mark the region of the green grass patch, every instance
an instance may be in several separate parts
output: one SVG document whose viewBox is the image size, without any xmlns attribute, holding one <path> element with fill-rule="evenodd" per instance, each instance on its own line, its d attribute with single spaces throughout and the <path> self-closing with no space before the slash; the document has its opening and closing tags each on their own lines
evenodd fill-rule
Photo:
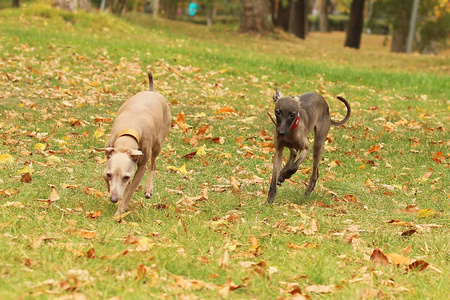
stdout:
<svg viewBox="0 0 450 300">
<path fill-rule="evenodd" d="M 426 56 L 390 54 L 382 36 L 363 35 L 363 47 L 359 51 L 343 48 L 343 33 L 311 33 L 305 41 L 278 32 L 266 38 L 239 34 L 232 28 L 220 25 L 209 28 L 189 23 L 155 20 L 146 15 L 130 14 L 124 20 L 105 14 L 79 12 L 72 14 L 40 4 L 0 11 L 0 80 L 2 87 L 0 94 L 0 229 L 0 287 L 3 298 L 42 298 L 84 295 L 93 299 L 127 298 L 289 298 L 298 293 L 315 298 L 346 299 L 376 296 L 410 299 L 438 299 L 449 293 L 449 222 L 448 55 Z M 129 96 L 147 88 L 145 70 L 153 71 L 156 90 L 169 99 L 174 123 L 158 161 L 154 197 L 145 201 L 142 188 L 136 192 L 130 206 L 131 212 L 120 224 L 111 218 L 117 207 L 108 201 L 102 175 L 104 157 L 92 148 L 105 146 L 117 109 Z M 348 124 L 330 130 L 316 189 L 311 197 L 303 197 L 312 163 L 309 157 L 292 179 L 279 188 L 274 206 L 261 206 L 267 195 L 271 171 L 273 125 L 265 113 L 273 111 L 272 94 L 275 87 L 289 95 L 313 91 L 325 95 L 334 119 L 341 119 L 346 110 L 335 97 L 342 94 L 352 105 L 353 114 Z M 378 247 L 390 261 L 386 266 L 370 258 Z M 189 142 L 201 127 L 209 126 L 197 145 Z M 413 261 L 424 261 L 430 265 L 423 270 L 411 270 Z M 204 156 L 184 157 L 202 147 Z M 186 164 L 186 173 L 172 171 Z M 176 120 L 183 114 L 185 123 Z"/>
</svg>

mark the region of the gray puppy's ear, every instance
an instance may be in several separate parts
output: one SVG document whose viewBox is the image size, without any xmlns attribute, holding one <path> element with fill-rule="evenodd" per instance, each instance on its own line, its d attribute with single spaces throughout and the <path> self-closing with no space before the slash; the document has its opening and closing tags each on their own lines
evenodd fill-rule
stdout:
<svg viewBox="0 0 450 300">
<path fill-rule="evenodd" d="M 276 92 L 273 95 L 273 101 L 276 102 L 281 98 L 285 97 L 284 96 L 277 88 L 275 88 Z"/>
</svg>

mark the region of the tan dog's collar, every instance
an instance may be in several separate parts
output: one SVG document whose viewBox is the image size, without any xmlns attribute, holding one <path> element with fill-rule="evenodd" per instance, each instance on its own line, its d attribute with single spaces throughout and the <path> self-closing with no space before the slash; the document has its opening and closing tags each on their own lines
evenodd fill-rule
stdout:
<svg viewBox="0 0 450 300">
<path fill-rule="evenodd" d="M 123 136 L 127 135 L 132 137 L 136 140 L 139 145 L 140 141 L 140 135 L 138 131 L 134 129 L 128 128 L 123 130 L 122 130 L 117 137 L 118 138 L 122 136 Z"/>
</svg>

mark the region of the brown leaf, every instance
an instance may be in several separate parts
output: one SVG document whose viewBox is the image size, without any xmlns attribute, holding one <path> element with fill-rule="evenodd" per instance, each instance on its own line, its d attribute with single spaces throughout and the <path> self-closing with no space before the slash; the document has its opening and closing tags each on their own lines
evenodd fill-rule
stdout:
<svg viewBox="0 0 450 300">
<path fill-rule="evenodd" d="M 21 178 L 21 182 L 26 183 L 30 183 L 32 180 L 31 174 L 28 172 L 23 174 L 22 174 Z"/>
<path fill-rule="evenodd" d="M 199 129 L 196 134 L 192 137 L 191 138 L 189 142 L 193 147 L 197 147 L 198 144 L 204 134 L 208 128 L 209 128 L 210 124 L 207 124 Z"/>
<path fill-rule="evenodd" d="M 93 248 L 89 249 L 86 253 L 86 256 L 91 259 L 94 258 L 95 258 L 95 248 Z"/>
<path fill-rule="evenodd" d="M 84 213 L 86 217 L 92 219 L 96 219 L 101 216 L 102 212 L 100 211 L 85 211 Z"/>
<path fill-rule="evenodd" d="M 259 246 L 259 242 L 258 242 L 257 238 L 252 235 L 250 236 L 250 240 L 252 244 L 252 246 L 256 247 Z"/>
<path fill-rule="evenodd" d="M 138 239 L 136 237 L 128 235 L 125 239 L 125 242 L 123 243 L 128 244 L 134 244 L 138 243 Z"/>
<path fill-rule="evenodd" d="M 416 232 L 418 230 L 414 229 L 409 229 L 411 230 L 408 230 L 404 232 L 401 233 L 401 236 L 410 236 Z"/>
<path fill-rule="evenodd" d="M 401 250 L 402 254 L 405 255 L 411 252 L 412 248 L 412 246 L 410 245 L 406 247 Z"/>
<path fill-rule="evenodd" d="M 58 191 L 56 190 L 56 186 L 52 185 L 50 185 L 50 186 L 52 190 L 51 195 L 50 193 L 49 201 L 52 202 L 59 200 L 60 200 L 60 196 Z"/>
<path fill-rule="evenodd" d="M 218 114 L 222 114 L 233 113 L 236 111 L 233 108 L 229 107 L 223 107 L 221 108 L 214 113 Z"/>
<path fill-rule="evenodd" d="M 407 266 L 407 270 L 422 271 L 428 267 L 429 265 L 430 264 L 426 262 L 421 260 L 417 260 Z"/>
<path fill-rule="evenodd" d="M 318 244 L 309 242 L 299 245 L 289 242 L 288 241 L 288 246 L 290 249 L 299 250 L 314 248 L 318 248 Z"/>
<path fill-rule="evenodd" d="M 371 256 L 370 255 L 370 260 L 376 265 L 381 265 L 385 266 L 389 264 L 389 260 L 387 256 L 383 254 L 381 250 L 378 248 L 376 248 L 373 252 Z"/>
<path fill-rule="evenodd" d="M 389 253 L 385 255 L 389 258 L 389 261 L 393 264 L 398 265 L 411 264 L 414 260 L 405 256 L 394 253 Z"/>
<path fill-rule="evenodd" d="M 207 257 L 203 256 L 199 256 L 198 258 L 197 256 L 197 260 L 205 264 L 209 264 L 210 262 L 210 261 Z"/>
<path fill-rule="evenodd" d="M 197 153 L 197 151 L 196 151 L 189 153 L 183 156 L 183 158 L 188 159 L 192 159 Z"/>
<path fill-rule="evenodd" d="M 240 185 L 237 179 L 234 177 L 230 175 L 230 182 L 233 188 L 233 191 L 236 192 L 240 192 Z"/>
<path fill-rule="evenodd" d="M 355 203 L 359 203 L 359 202 L 356 197 L 355 195 L 349 194 L 345 194 L 343 198 L 344 202 Z"/>
<path fill-rule="evenodd" d="M 234 140 L 237 145 L 242 145 L 244 143 L 244 139 L 245 140 L 243 136 L 239 136 L 234 139 Z"/>
</svg>

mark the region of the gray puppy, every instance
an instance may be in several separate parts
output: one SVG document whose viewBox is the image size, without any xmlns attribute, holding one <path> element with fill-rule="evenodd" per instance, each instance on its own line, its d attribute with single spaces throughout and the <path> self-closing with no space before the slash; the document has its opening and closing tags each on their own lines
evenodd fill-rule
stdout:
<svg viewBox="0 0 450 300">
<path fill-rule="evenodd" d="M 308 135 L 313 129 L 315 133 L 313 149 L 313 169 L 305 195 L 309 195 L 313 191 L 319 176 L 318 167 L 322 156 L 324 144 L 331 125 L 337 126 L 345 124 L 351 116 L 351 109 L 349 104 L 343 97 L 336 97 L 344 103 L 347 109 L 347 113 L 345 117 L 342 121 L 336 122 L 330 119 L 329 107 L 326 101 L 321 95 L 314 93 L 306 93 L 299 96 L 291 97 L 286 97 L 276 89 L 273 99 L 275 103 L 276 127 L 274 138 L 274 142 L 275 152 L 273 160 L 273 172 L 269 191 L 266 203 L 273 203 L 276 194 L 277 186 L 293 175 L 298 169 L 300 165 L 307 156 L 309 149 Z M 282 152 L 285 147 L 289 148 L 290 152 L 290 156 L 285 166 L 280 172 L 283 154 Z"/>
</svg>

